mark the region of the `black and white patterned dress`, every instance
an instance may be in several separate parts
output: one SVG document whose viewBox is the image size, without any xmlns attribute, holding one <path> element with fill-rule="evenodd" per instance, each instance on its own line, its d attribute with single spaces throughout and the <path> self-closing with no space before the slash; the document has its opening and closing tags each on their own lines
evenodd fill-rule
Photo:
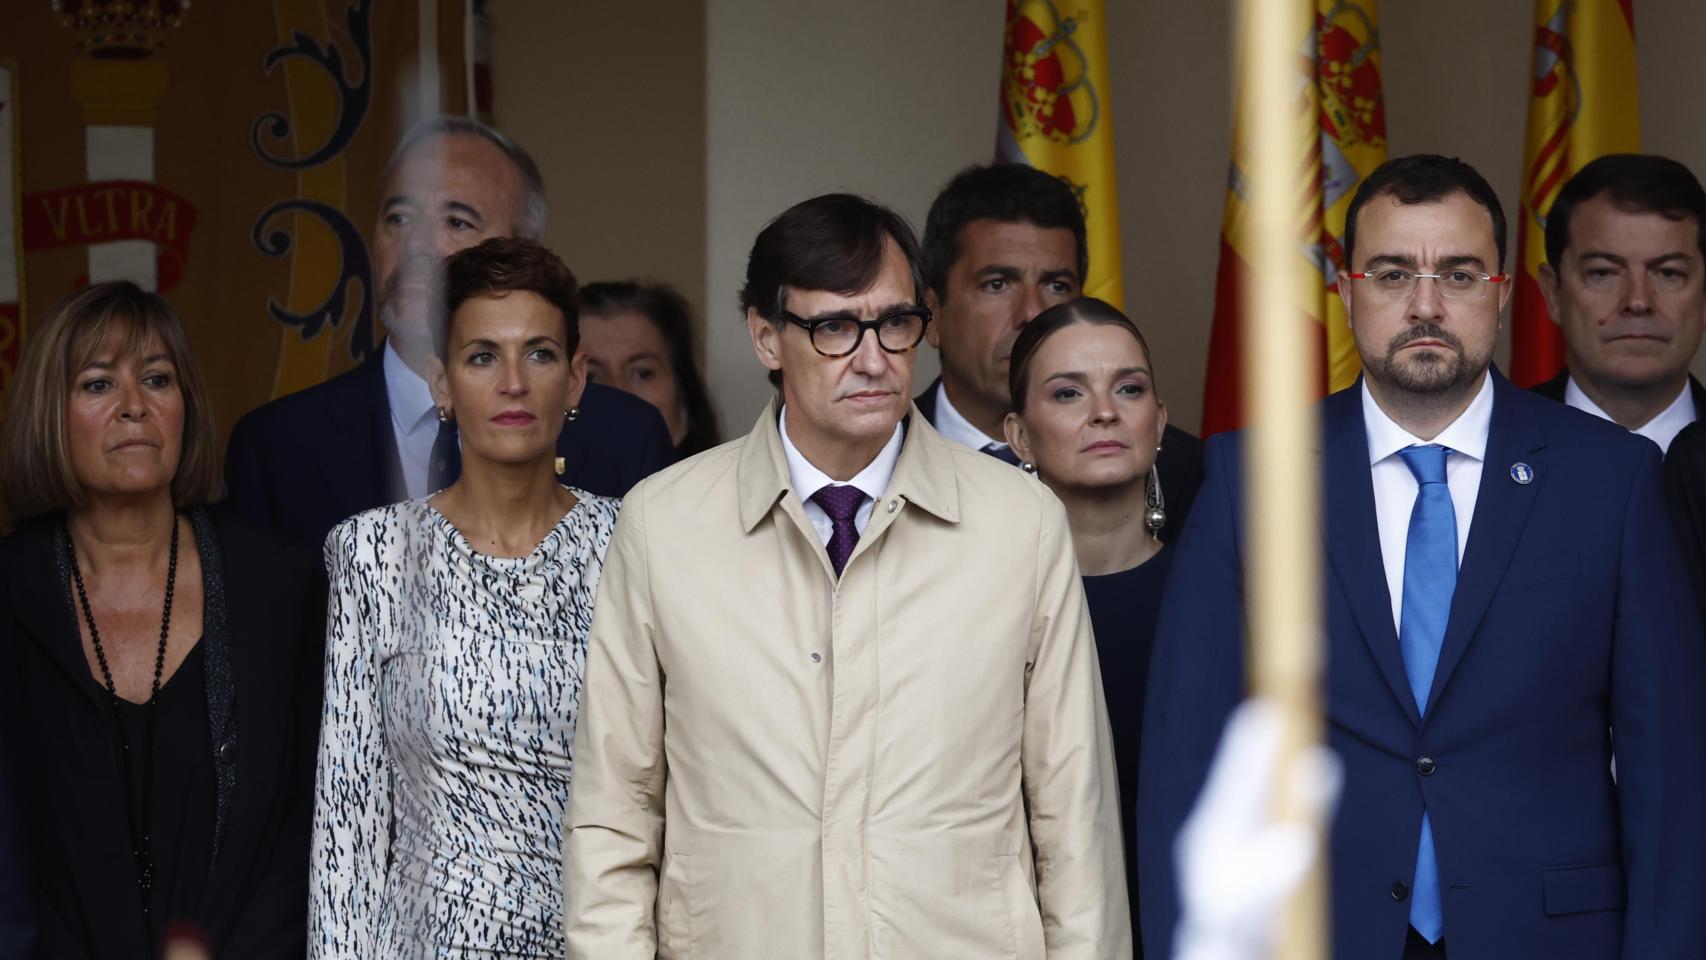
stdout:
<svg viewBox="0 0 1706 960">
<path fill-rule="evenodd" d="M 316 958 L 404 958 L 446 956 L 562 957 L 561 841 L 572 768 L 573 741 L 593 600 L 620 502 L 574 490 L 578 502 L 526 558 L 497 558 L 478 553 L 444 516 L 422 498 L 368 511 L 337 525 L 324 546 L 330 580 L 325 687 L 311 855 L 309 955 Z"/>
</svg>

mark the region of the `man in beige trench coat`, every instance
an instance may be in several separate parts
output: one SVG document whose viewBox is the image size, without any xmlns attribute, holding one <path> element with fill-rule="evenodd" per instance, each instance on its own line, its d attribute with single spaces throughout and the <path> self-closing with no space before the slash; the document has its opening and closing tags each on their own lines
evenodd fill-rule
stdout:
<svg viewBox="0 0 1706 960">
<path fill-rule="evenodd" d="M 567 954 L 585 960 L 811 958 L 1049 958 L 1128 958 L 1132 952 L 1111 747 L 1092 637 L 1063 507 L 1040 482 L 988 456 L 947 443 L 910 404 L 915 351 L 927 322 L 917 242 L 903 219 L 863 198 L 834 194 L 799 203 L 767 226 L 754 243 L 742 298 L 755 351 L 781 388 L 749 434 L 644 480 L 627 496 L 605 565 L 589 641 L 565 848 Z"/>
</svg>

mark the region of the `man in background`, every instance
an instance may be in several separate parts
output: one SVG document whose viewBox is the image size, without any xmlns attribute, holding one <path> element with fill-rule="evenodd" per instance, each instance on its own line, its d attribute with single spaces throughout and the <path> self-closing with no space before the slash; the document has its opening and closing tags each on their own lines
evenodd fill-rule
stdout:
<svg viewBox="0 0 1706 960">
<path fill-rule="evenodd" d="M 933 202 L 926 221 L 923 250 L 929 305 L 935 317 L 926 335 L 941 357 L 941 376 L 914 399 L 919 409 L 943 437 L 1018 466 L 1019 460 L 1004 440 L 1003 421 L 1011 406 L 1008 379 L 1009 353 L 1020 329 L 1047 308 L 1079 297 L 1088 265 L 1085 218 L 1072 188 L 1059 178 L 1021 163 L 968 167 L 951 180 Z M 1168 424 L 1155 467 L 1161 486 L 1167 518 L 1159 539 L 1175 541 L 1202 479 L 1202 443 L 1189 433 Z"/>
<path fill-rule="evenodd" d="M 239 419 L 230 439 L 226 473 L 232 503 L 253 523 L 292 532 L 318 543 L 338 521 L 372 507 L 429 494 L 450 484 L 460 472 L 460 447 L 454 422 L 439 420 L 426 382 L 434 354 L 429 323 L 438 261 L 494 235 L 541 239 L 547 211 L 544 184 L 531 156 L 490 127 L 465 118 L 441 117 L 418 124 L 405 135 L 382 174 L 379 212 L 371 240 L 376 298 L 388 334 L 381 348 L 355 369 L 318 385 L 268 403 Z M 562 482 L 598 494 L 621 497 L 637 481 L 672 461 L 673 452 L 662 417 L 647 403 L 621 391 L 589 384 L 579 407 L 565 423 L 557 445 L 564 462 Z"/>
<path fill-rule="evenodd" d="M 1706 192 L 1691 171 L 1676 160 L 1654 155 L 1617 154 L 1600 157 L 1583 167 L 1564 185 L 1549 212 L 1545 228 L 1546 262 L 1540 266 L 1540 281 L 1551 315 L 1564 334 L 1567 368 L 1535 391 L 1620 425 L 1651 440 L 1667 453 L 1676 434 L 1706 411 L 1706 389 L 1688 373 L 1706 325 Z"/>
</svg>

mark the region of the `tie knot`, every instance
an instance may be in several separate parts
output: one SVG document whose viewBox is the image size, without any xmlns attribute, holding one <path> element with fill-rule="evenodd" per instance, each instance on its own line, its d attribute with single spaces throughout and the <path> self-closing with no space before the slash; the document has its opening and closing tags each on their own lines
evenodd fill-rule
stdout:
<svg viewBox="0 0 1706 960">
<path fill-rule="evenodd" d="M 851 521 L 866 498 L 865 492 L 852 485 L 832 485 L 821 488 L 811 496 L 811 500 L 819 505 L 832 520 L 844 523 Z"/>
<path fill-rule="evenodd" d="M 1419 484 L 1446 483 L 1446 456 L 1453 451 L 1448 448 L 1435 444 L 1410 446 L 1398 452 Z"/>
</svg>

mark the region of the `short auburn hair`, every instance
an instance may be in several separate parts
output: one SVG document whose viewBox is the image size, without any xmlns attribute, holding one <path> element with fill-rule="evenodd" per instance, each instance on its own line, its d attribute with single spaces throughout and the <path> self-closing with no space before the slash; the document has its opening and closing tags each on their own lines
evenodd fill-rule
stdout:
<svg viewBox="0 0 1706 960">
<path fill-rule="evenodd" d="M 76 377 L 110 345 L 116 345 L 116 360 L 141 356 L 156 337 L 176 370 L 176 381 L 184 402 L 184 421 L 179 462 L 170 487 L 176 507 L 203 505 L 220 498 L 223 489 L 218 434 L 207 391 L 179 317 L 165 299 L 126 280 L 92 284 L 65 297 L 52 306 L 27 339 L 7 396 L 4 422 L 0 424 L 0 526 L 8 530 L 33 517 L 82 505 L 86 494 L 74 475 L 68 431 L 68 406 Z"/>
<path fill-rule="evenodd" d="M 469 300 L 483 297 L 500 298 L 513 291 L 531 292 L 561 311 L 565 325 L 564 355 L 572 357 L 579 345 L 578 281 L 558 256 L 537 241 L 515 237 L 494 237 L 449 256 L 440 266 L 438 308 L 431 324 L 435 352 L 441 363 L 449 364 L 449 337 L 457 310 Z"/>
</svg>

